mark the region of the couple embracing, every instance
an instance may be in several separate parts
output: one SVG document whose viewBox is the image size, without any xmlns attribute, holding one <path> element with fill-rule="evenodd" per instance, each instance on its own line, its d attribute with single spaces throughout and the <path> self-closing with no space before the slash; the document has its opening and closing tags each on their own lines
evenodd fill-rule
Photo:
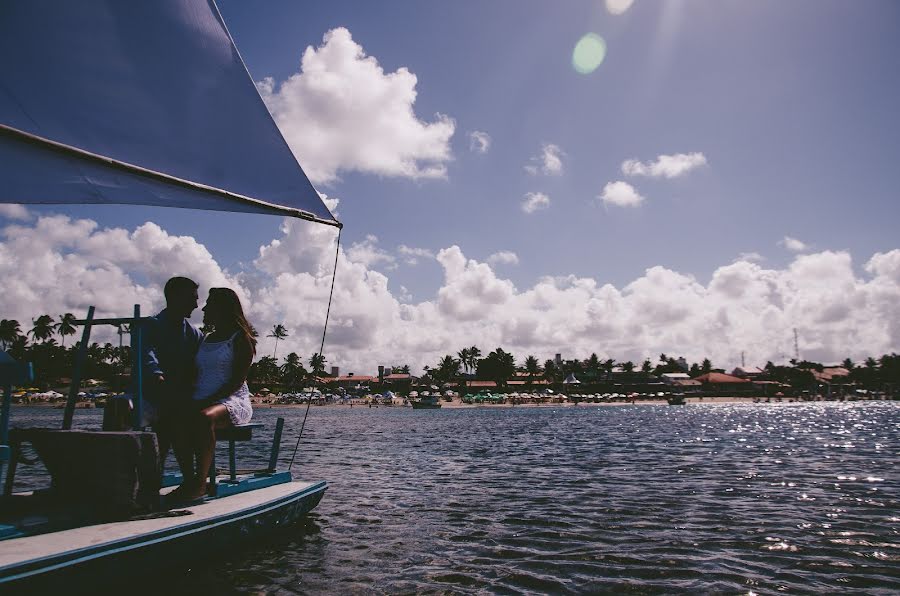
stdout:
<svg viewBox="0 0 900 596">
<path fill-rule="evenodd" d="M 170 445 L 174 451 L 184 481 L 169 497 L 178 500 L 191 500 L 203 497 L 214 453 L 216 429 L 248 423 L 253 415 L 246 378 L 255 352 L 253 330 L 245 316 L 238 296 L 229 288 L 211 288 L 203 312 L 203 323 L 213 331 L 204 336 L 187 321 L 198 305 L 198 284 L 186 277 L 172 277 L 165 285 L 166 308 L 150 320 L 145 331 L 144 369 L 145 373 L 145 395 L 154 413 L 152 423 L 160 442 L 161 468 Z"/>
</svg>

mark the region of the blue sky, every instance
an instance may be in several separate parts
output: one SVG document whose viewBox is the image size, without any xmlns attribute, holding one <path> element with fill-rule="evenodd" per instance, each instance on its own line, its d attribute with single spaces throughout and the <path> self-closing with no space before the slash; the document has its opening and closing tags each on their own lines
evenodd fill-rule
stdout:
<svg viewBox="0 0 900 596">
<path fill-rule="evenodd" d="M 526 265 L 508 273 L 517 283 L 530 284 L 536 276 L 575 273 L 623 284 L 649 266 L 661 264 L 705 278 L 724 261 L 753 250 L 780 264 L 791 256 L 776 243 L 788 234 L 815 246 L 867 254 L 895 247 L 896 195 L 900 173 L 893 167 L 900 152 L 900 118 L 896 117 L 900 72 L 896 67 L 900 7 L 890 2 L 635 2 L 623 16 L 609 15 L 602 2 L 515 2 L 486 3 L 325 3 L 322 10 L 291 2 L 275 3 L 265 11 L 240 2 L 223 2 L 220 6 L 253 76 L 283 80 L 295 72 L 304 47 L 321 43 L 322 32 L 342 25 L 389 72 L 405 66 L 418 76 L 416 114 L 428 121 L 439 111 L 457 122 L 447 180 L 414 181 L 348 174 L 330 189 L 343 200 L 340 211 L 350 240 L 374 233 L 386 245 L 392 242 L 435 249 L 457 243 L 478 259 L 500 250 L 514 250 Z M 603 208 L 596 199 L 606 182 L 619 179 L 622 160 L 702 151 L 710 166 L 677 180 L 635 182 L 648 201 L 640 209 Z M 586 32 L 597 32 L 608 41 L 607 58 L 598 70 L 585 77 L 570 67 L 573 44 Z M 522 168 L 544 143 L 554 143 L 565 151 L 563 176 L 531 177 Z M 433 290 L 439 270 L 428 275 L 419 269 L 408 277 L 398 270 L 397 279 L 423 296 Z M 526 192 L 546 192 L 552 207 L 527 217 L 517 207 Z M 487 155 L 469 153 L 467 130 L 485 130 L 494 141 Z"/>
<path fill-rule="evenodd" d="M 690 279 L 710 292 L 717 273 L 737 260 L 760 271 L 788 275 L 798 259 L 820 255 L 846 255 L 857 286 L 873 283 L 870 258 L 897 250 L 900 124 L 895 106 L 900 105 L 900 4 L 892 1 L 635 1 L 621 14 L 612 14 L 604 1 L 376 2 L 219 1 L 219 7 L 254 80 L 273 79 L 269 106 L 308 173 L 326 153 L 334 175 L 313 177 L 319 191 L 338 199 L 346 250 L 356 244 L 357 263 L 384 276 L 388 295 L 407 305 L 434 304 L 444 314 L 458 311 L 441 303 L 451 294 L 447 263 L 428 255 L 409 265 L 399 245 L 432 255 L 455 245 L 467 259 L 490 265 L 491 280 L 511 283 L 517 295 L 534 290 L 546 276 L 593 280 L 597 287 L 610 284 L 622 293 L 656 266 Z M 304 50 L 324 56 L 325 34 L 340 28 L 389 77 L 402 68 L 416 76 L 410 121 L 391 129 L 402 137 L 412 125 L 422 156 L 406 154 L 416 172 L 403 173 L 354 148 L 352 129 L 331 137 L 330 145 L 298 146 L 308 123 L 291 121 L 292 104 L 312 101 L 301 93 L 279 95 L 286 80 L 300 74 Z M 280 218 L 214 213 L 190 216 L 179 210 L 128 207 L 80 208 L 46 207 L 31 210 L 33 215 L 60 213 L 131 231 L 152 220 L 170 237 L 190 236 L 207 248 L 225 277 L 247 284 L 247 297 L 266 282 L 248 279 L 278 275 L 255 262 L 261 248 L 282 235 Z M 720 359 L 732 359 L 738 348 L 682 345 L 695 340 L 682 333 L 628 344 L 629 328 L 598 331 L 596 337 L 633 358 L 669 351 L 718 350 Z M 540 342 L 531 331 L 520 337 L 504 327 L 484 340 L 509 343 L 521 353 L 588 350 L 587 332 Z M 846 346 L 848 330 L 817 338 L 813 354 L 825 359 L 843 350 L 870 352 L 899 348 L 900 334 L 856 339 L 868 345 Z M 606 42 L 606 57 L 596 71 L 581 75 L 572 66 L 573 47 L 587 33 L 599 34 Z M 625 160 L 637 160 L 648 173 L 662 156 L 691 161 L 692 166 L 655 175 L 624 172 Z M 609 183 L 626 183 L 644 199 L 634 207 L 599 198 Z M 429 329 L 448 346 L 406 346 L 428 356 L 465 346 L 447 328 Z M 366 367 L 372 355 L 338 339 L 339 356 Z M 779 327 L 827 325 L 782 312 Z M 543 207 L 528 214 L 521 208 L 530 192 L 546 196 Z M 472 150 L 470 133 L 478 131 L 491 139 L 486 152 Z M 547 146 L 559 158 L 558 167 L 547 167 L 539 157 Z M 763 361 L 783 348 L 759 349 L 754 357 Z M 739 343 L 743 327 L 730 328 L 730 344 Z M 783 340 L 757 337 L 754 345 L 774 346 Z M 391 153 L 374 138 L 368 151 Z M 865 317 L 895 317 L 893 312 L 875 310 Z M 260 315 L 277 322 L 279 306 Z M 516 255 L 497 261 L 488 257 L 504 251 Z M 367 118 L 378 118 L 376 98 L 364 105 L 376 108 Z M 451 126 L 442 138 L 431 126 Z M 134 269 L 131 279 L 153 276 Z M 392 359 L 414 360 L 397 350 Z M 360 140 L 378 130 L 361 130 Z M 701 301 L 697 309 L 715 309 Z"/>
</svg>

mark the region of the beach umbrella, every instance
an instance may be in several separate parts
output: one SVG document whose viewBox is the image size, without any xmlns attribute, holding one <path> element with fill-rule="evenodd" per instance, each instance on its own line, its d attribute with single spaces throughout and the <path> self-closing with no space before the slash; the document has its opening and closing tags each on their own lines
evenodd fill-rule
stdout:
<svg viewBox="0 0 900 596">
<path fill-rule="evenodd" d="M 574 373 L 570 373 L 565 379 L 563 383 L 567 385 L 574 384 L 580 384 L 581 382 L 575 377 Z"/>
</svg>

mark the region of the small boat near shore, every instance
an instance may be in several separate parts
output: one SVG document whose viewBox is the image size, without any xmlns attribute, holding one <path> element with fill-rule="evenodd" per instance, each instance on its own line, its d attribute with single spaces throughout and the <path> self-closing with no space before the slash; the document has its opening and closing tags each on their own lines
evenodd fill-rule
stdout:
<svg viewBox="0 0 900 596">
<path fill-rule="evenodd" d="M 442 406 L 440 402 L 440 395 L 428 394 L 426 395 L 421 395 L 417 398 L 409 400 L 413 409 L 440 409 Z"/>
</svg>

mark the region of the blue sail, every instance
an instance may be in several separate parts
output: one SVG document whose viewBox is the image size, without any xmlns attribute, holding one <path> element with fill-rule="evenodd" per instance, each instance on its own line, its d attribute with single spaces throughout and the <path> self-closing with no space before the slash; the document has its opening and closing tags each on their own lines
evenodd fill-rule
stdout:
<svg viewBox="0 0 900 596">
<path fill-rule="evenodd" d="M 150 2 L 122 2 L 118 0 L 33 0 L 5 3 L 0 13 L 0 203 L 132 204 L 289 215 L 340 226 L 302 170 L 264 105 L 213 1 L 209 0 L 157 0 Z"/>
</svg>

